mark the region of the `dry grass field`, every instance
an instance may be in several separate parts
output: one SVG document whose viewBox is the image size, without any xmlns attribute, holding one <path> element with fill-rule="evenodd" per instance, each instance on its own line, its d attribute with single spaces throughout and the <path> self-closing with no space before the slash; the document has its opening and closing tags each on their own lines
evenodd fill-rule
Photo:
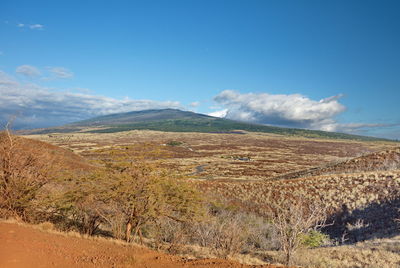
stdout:
<svg viewBox="0 0 400 268">
<path fill-rule="evenodd" d="M 173 169 L 197 179 L 220 180 L 226 179 L 241 180 L 264 180 L 288 173 L 325 165 L 331 163 L 338 163 L 360 155 L 395 147 L 396 143 L 382 142 L 365 142 L 342 140 L 327 140 L 280 136 L 278 135 L 258 133 L 232 134 L 181 133 L 136 130 L 116 133 L 85 133 L 38 135 L 31 135 L 26 137 L 40 140 L 69 149 L 89 160 L 105 159 L 110 158 L 110 151 L 116 148 L 130 154 L 140 154 L 140 151 L 126 149 L 129 145 L 149 143 L 162 146 L 167 153 L 164 160 L 165 164 Z"/>
<path fill-rule="evenodd" d="M 322 200 L 328 208 L 330 215 L 326 222 L 331 223 L 322 230 L 331 237 L 330 246 L 314 249 L 302 249 L 296 258 L 296 264 L 308 267 L 396 267 L 400 265 L 399 254 L 400 242 L 398 238 L 399 231 L 397 221 L 400 204 L 400 151 L 398 143 L 316 139 L 257 133 L 228 134 L 194 133 L 179 133 L 138 130 L 115 133 L 57 133 L 42 135 L 30 135 L 26 137 L 56 145 L 76 154 L 88 163 L 95 167 L 108 162 L 128 161 L 146 154 L 147 147 L 158 148 L 160 153 L 150 159 L 179 174 L 186 175 L 186 179 L 208 196 L 227 201 L 236 209 L 265 216 L 281 201 L 295 199 L 300 197 L 307 203 L 311 203 L 315 200 Z M 264 252 L 251 252 L 252 258 L 258 258 L 264 263 L 279 263 L 281 258 L 276 250 Z"/>
<path fill-rule="evenodd" d="M 340 246 L 311 249 L 301 249 L 297 255 L 296 260 L 298 266 L 312 268 L 362 268 L 366 267 L 371 268 L 390 268 L 399 267 L 400 259 L 400 236 L 397 236 L 390 239 L 375 239 L 368 242 L 362 242 L 351 245 Z M 276 252 L 263 252 L 263 258 L 272 262 L 276 259 Z"/>
</svg>

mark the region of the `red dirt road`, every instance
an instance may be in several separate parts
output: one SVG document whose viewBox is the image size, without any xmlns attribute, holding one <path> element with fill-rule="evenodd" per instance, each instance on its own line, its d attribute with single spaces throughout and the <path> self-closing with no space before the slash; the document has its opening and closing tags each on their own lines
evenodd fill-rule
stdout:
<svg viewBox="0 0 400 268">
<path fill-rule="evenodd" d="M 230 268 L 249 267 L 263 267 L 274 268 L 277 266 L 249 266 L 225 260 L 215 259 L 190 260 L 177 256 L 168 255 L 147 249 L 134 246 L 116 244 L 110 241 L 103 241 L 80 238 L 45 232 L 28 226 L 23 226 L 11 223 L 0 222 L 0 268 L 68 267 L 160 267 L 164 268 L 187 267 L 197 267 L 201 268 L 216 267 Z"/>
</svg>

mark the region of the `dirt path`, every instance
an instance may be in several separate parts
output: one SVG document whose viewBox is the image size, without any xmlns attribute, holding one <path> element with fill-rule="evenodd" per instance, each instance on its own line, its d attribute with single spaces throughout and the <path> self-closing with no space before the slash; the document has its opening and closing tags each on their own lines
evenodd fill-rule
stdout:
<svg viewBox="0 0 400 268">
<path fill-rule="evenodd" d="M 24 226 L 11 223 L 0 222 L 0 268 L 57 267 L 160 267 L 164 268 L 187 267 L 228 267 L 232 268 L 247 267 L 256 267 L 241 264 L 225 260 L 214 259 L 190 260 L 177 256 L 173 256 L 134 246 L 122 245 L 116 244 L 111 241 L 101 241 L 61 235 L 42 231 L 28 226 Z M 273 268 L 277 266 L 255 266 Z"/>
</svg>

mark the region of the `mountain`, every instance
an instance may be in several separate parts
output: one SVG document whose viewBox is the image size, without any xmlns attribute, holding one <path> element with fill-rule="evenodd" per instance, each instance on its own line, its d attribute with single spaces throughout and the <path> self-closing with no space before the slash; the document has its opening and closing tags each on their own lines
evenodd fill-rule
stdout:
<svg viewBox="0 0 400 268">
<path fill-rule="evenodd" d="M 70 124 L 72 126 L 110 126 L 131 124 L 140 123 L 145 123 L 158 121 L 171 120 L 211 120 L 216 118 L 210 116 L 187 111 L 183 111 L 176 109 L 155 109 L 151 110 L 136 111 L 130 112 L 113 114 L 102 116 L 96 117 L 91 119 L 85 120 Z"/>
<path fill-rule="evenodd" d="M 66 125 L 62 127 L 34 130 L 27 132 L 30 134 L 40 134 L 56 132 L 71 132 L 80 131 L 96 133 L 109 133 L 133 130 L 151 130 L 171 132 L 195 132 L 218 133 L 243 133 L 243 131 L 270 133 L 291 136 L 299 136 L 313 138 L 345 139 L 369 141 L 388 140 L 379 138 L 355 135 L 341 133 L 302 129 L 286 128 L 242 122 L 205 115 L 187 111 L 183 111 L 176 109 L 161 109 L 157 110 L 147 110 L 113 114 L 93 118 Z M 98 129 L 84 130 L 87 128 L 96 128 Z"/>
</svg>

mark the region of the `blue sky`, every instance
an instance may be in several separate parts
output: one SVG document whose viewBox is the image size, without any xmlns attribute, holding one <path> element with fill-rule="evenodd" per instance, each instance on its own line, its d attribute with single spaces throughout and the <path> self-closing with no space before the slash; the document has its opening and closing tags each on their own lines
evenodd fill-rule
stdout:
<svg viewBox="0 0 400 268">
<path fill-rule="evenodd" d="M 17 127 L 25 128 L 60 124 L 108 113 L 143 109 L 172 107 L 217 115 L 250 122 L 336 131 L 400 139 L 400 115 L 397 104 L 400 99 L 400 38 L 399 1 L 339 1 L 252 1 L 191 0 L 179 1 L 30 1 L 6 0 L 0 2 L 0 118 L 3 121 L 12 114 L 18 114 Z"/>
</svg>

